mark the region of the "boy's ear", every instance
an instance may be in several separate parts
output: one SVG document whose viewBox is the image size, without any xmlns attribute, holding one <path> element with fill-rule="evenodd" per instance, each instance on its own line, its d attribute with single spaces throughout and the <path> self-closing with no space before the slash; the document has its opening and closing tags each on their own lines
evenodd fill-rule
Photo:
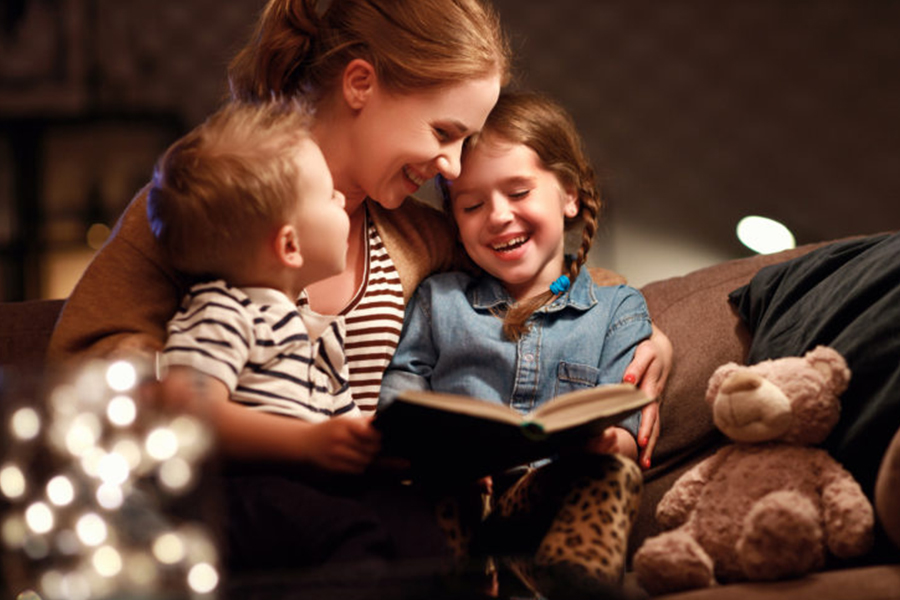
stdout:
<svg viewBox="0 0 900 600">
<path fill-rule="evenodd" d="M 363 108 L 372 94 L 377 84 L 377 79 L 374 67 L 368 61 L 361 59 L 353 59 L 344 69 L 342 80 L 342 89 L 345 100 L 352 109 L 357 110 Z"/>
<path fill-rule="evenodd" d="M 304 263 L 299 239 L 296 229 L 291 225 L 285 224 L 277 232 L 274 243 L 276 255 L 281 263 L 285 266 L 292 268 L 300 268 Z"/>
</svg>

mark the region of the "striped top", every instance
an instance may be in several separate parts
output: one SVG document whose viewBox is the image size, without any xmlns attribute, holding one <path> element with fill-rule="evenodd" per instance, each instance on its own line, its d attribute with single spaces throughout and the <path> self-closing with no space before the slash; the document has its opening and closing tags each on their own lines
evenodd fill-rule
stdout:
<svg viewBox="0 0 900 600">
<path fill-rule="evenodd" d="M 193 285 L 176 314 L 168 324 L 168 340 L 163 354 L 166 366 L 188 366 L 222 381 L 230 391 L 232 400 L 257 410 L 292 416 L 316 423 L 338 415 L 360 415 L 359 411 L 352 399 L 348 382 L 348 370 L 343 351 L 345 326 L 342 318 L 322 317 L 298 306 L 280 291 L 267 288 L 235 288 L 220 280 Z"/>
<path fill-rule="evenodd" d="M 374 224 L 367 214 L 367 262 L 362 285 L 346 308 L 342 311 L 346 324 L 345 351 L 349 369 L 349 381 L 355 403 L 364 414 L 374 412 L 379 398 L 382 375 L 390 362 L 397 347 L 403 322 L 405 308 L 402 287 L 399 275 Z M 305 293 L 300 298 L 300 307 L 309 303 Z"/>
</svg>

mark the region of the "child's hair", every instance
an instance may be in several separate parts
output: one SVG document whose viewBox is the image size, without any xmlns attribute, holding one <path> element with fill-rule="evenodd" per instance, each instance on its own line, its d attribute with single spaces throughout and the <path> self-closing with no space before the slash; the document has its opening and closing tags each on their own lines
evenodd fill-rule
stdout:
<svg viewBox="0 0 900 600">
<path fill-rule="evenodd" d="M 228 277 L 243 267 L 256 252 L 248 252 L 248 245 L 261 242 L 281 223 L 286 221 L 296 206 L 302 191 L 298 189 L 299 166 L 297 160 L 298 144 L 304 139 L 310 139 L 311 112 L 297 101 L 270 100 L 262 103 L 228 103 L 202 124 L 173 144 L 157 162 L 148 196 L 147 212 L 151 230 L 176 268 L 191 275 L 209 277 Z"/>
<path fill-rule="evenodd" d="M 603 202 L 593 168 L 588 158 L 581 138 L 570 115 L 560 104 L 540 94 L 521 92 L 503 92 L 488 117 L 480 133 L 469 140 L 463 152 L 463 156 L 482 141 L 494 139 L 527 146 L 537 154 L 542 167 L 555 175 L 563 189 L 576 192 L 579 203 L 579 213 L 573 218 L 566 218 L 567 229 L 580 223 L 582 227 L 580 247 L 569 265 L 568 279 L 573 283 L 587 258 L 596 231 Z M 558 295 L 548 290 L 538 296 L 518 302 L 505 313 L 503 329 L 508 339 L 517 340 L 528 331 L 527 321 L 534 312 Z M 446 181 L 439 178 L 446 212 L 453 214 L 450 202 L 450 187 Z"/>
<path fill-rule="evenodd" d="M 250 41 L 236 56 L 228 69 L 232 96 L 241 99 L 262 99 L 273 93 L 289 96 L 303 94 L 316 100 L 338 83 L 341 72 L 350 61 L 360 58 L 372 63 L 381 82 L 393 92 L 406 93 L 498 73 L 505 84 L 508 78 L 510 51 L 495 11 L 483 0 L 333 0 L 321 16 L 316 8 L 317 0 L 269 0 Z"/>
</svg>

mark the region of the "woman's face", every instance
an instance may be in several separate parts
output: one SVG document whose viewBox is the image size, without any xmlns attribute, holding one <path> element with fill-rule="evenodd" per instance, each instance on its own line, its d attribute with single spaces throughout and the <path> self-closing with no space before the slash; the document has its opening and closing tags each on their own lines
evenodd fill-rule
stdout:
<svg viewBox="0 0 900 600">
<path fill-rule="evenodd" d="M 399 207 L 406 197 L 416 192 L 422 184 L 439 173 L 450 180 L 459 176 L 461 148 L 466 138 L 480 130 L 499 95 L 500 79 L 496 75 L 453 84 L 439 89 L 407 94 L 393 94 L 378 85 L 374 86 L 364 105 L 356 114 L 351 129 L 349 155 L 353 159 L 347 166 L 348 180 L 340 182 L 346 195 L 351 198 L 355 195 L 368 196 L 386 208 L 393 209 Z"/>
</svg>

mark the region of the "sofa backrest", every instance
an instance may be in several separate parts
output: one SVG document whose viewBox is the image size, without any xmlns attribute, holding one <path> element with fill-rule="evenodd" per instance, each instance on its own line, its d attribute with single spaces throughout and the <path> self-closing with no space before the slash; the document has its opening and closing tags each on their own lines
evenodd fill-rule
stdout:
<svg viewBox="0 0 900 600">
<path fill-rule="evenodd" d="M 14 365 L 18 366 L 39 364 L 43 361 L 52 331 L 65 300 L 33 300 L 21 302 L 0 302 L 0 366 Z"/>
</svg>

